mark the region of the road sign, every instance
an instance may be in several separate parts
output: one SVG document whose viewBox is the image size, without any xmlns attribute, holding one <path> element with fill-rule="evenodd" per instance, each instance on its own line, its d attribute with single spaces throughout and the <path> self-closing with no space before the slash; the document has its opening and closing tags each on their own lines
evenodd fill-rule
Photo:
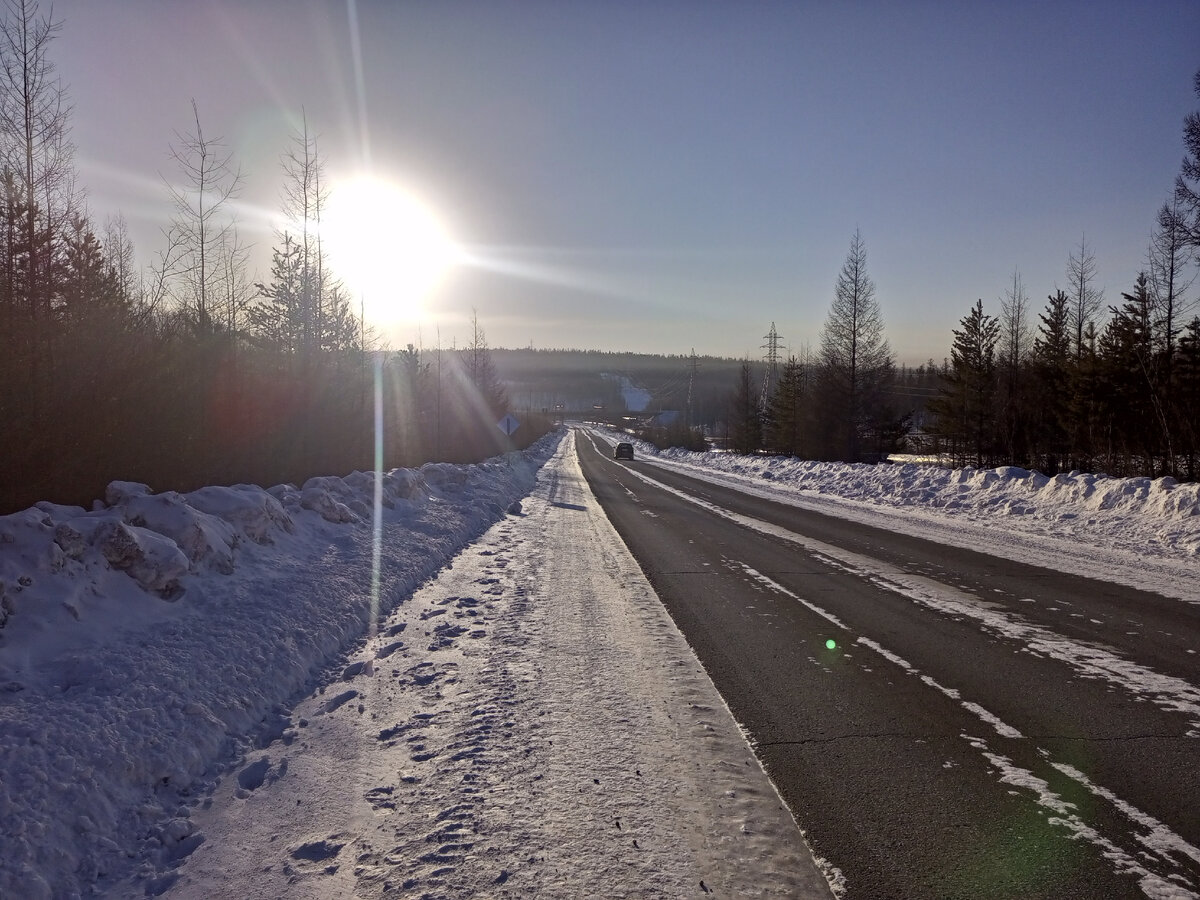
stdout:
<svg viewBox="0 0 1200 900">
<path fill-rule="evenodd" d="M 520 423 L 510 414 L 505 414 L 507 415 L 496 424 L 506 435 L 510 436 L 520 427 Z"/>
</svg>

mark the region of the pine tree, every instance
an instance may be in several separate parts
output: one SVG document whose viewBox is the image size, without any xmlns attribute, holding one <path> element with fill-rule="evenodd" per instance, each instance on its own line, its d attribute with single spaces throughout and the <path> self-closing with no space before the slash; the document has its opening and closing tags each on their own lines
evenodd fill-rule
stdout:
<svg viewBox="0 0 1200 900">
<path fill-rule="evenodd" d="M 730 399 L 730 446 L 735 452 L 747 454 L 756 452 L 762 449 L 762 429 L 758 396 L 758 392 L 750 363 L 747 361 L 742 363 L 734 391 Z"/>
<path fill-rule="evenodd" d="M 282 246 L 276 246 L 272 253 L 271 282 L 259 285 L 260 302 L 250 309 L 249 318 L 252 331 L 264 343 L 290 355 L 299 353 L 302 349 L 306 330 L 303 287 L 303 259 L 301 249 L 293 240 L 290 234 L 282 235 Z"/>
<path fill-rule="evenodd" d="M 806 373 L 803 364 L 793 355 L 785 363 L 774 392 L 769 401 L 769 415 L 768 446 L 772 451 L 793 456 L 801 455 L 803 432 L 803 419 L 807 400 L 805 383 Z"/>
<path fill-rule="evenodd" d="M 997 390 L 996 349 L 1000 334 L 1000 323 L 995 317 L 985 314 L 980 299 L 953 333 L 954 340 L 951 352 L 951 369 L 934 407 L 938 420 L 938 431 L 957 447 L 960 461 L 972 460 L 977 467 L 989 463 L 994 453 L 996 426 L 995 401 Z"/>
<path fill-rule="evenodd" d="M 1039 326 L 1033 349 L 1033 375 L 1038 402 L 1033 411 L 1031 443 L 1037 448 L 1041 468 L 1050 474 L 1055 474 L 1069 453 L 1067 438 L 1069 427 L 1069 397 L 1071 373 L 1073 366 L 1069 325 L 1069 299 L 1064 291 L 1059 290 L 1048 296 L 1046 309 L 1039 317 Z"/>
<path fill-rule="evenodd" d="M 1181 334 L 1175 368 L 1177 380 L 1176 402 L 1179 413 L 1180 435 L 1180 455 L 1182 459 L 1186 476 L 1191 479 L 1200 479 L 1200 317 L 1193 317 Z"/>
<path fill-rule="evenodd" d="M 1152 334 L 1153 308 L 1147 273 L 1141 272 L 1132 291 L 1123 293 L 1124 304 L 1120 307 L 1110 307 L 1111 317 L 1100 337 L 1099 350 L 1099 384 L 1098 401 L 1108 460 L 1107 469 L 1114 474 L 1131 474 L 1141 469 L 1134 457 L 1149 459 L 1156 455 L 1152 435 L 1158 432 L 1156 411 L 1162 411 L 1153 370 Z"/>
<path fill-rule="evenodd" d="M 73 214 L 63 241 L 63 259 L 59 279 L 60 293 L 56 311 L 59 324 L 68 330 L 85 327 L 93 330 L 118 325 L 128 312 L 127 302 L 111 267 L 103 254 L 101 245 L 86 220 L 80 214 Z M 96 339 L 97 335 L 93 333 L 91 339 Z"/>
</svg>

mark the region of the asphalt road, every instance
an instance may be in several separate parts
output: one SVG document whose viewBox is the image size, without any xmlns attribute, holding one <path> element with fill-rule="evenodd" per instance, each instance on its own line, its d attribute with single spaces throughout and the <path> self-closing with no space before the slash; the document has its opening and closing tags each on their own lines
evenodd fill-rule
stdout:
<svg viewBox="0 0 1200 900">
<path fill-rule="evenodd" d="M 1020 564 L 767 501 L 642 462 L 613 461 L 607 444 L 581 432 L 577 443 L 583 470 L 596 496 L 745 730 L 816 853 L 846 877 L 846 898 L 1099 898 L 1200 896 L 1200 629 L 1200 606 L 1136 590 Z"/>
</svg>

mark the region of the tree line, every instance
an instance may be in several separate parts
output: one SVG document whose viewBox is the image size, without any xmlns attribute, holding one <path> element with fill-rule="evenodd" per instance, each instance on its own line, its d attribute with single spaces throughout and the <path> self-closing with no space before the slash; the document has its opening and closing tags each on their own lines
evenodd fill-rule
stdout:
<svg viewBox="0 0 1200 900">
<path fill-rule="evenodd" d="M 1019 273 L 1015 273 L 997 315 L 988 314 L 979 300 L 959 322 L 926 438 L 927 447 L 960 463 L 981 466 L 1012 463 L 1052 474 L 1062 469 L 1102 470 L 1110 474 L 1200 478 L 1200 327 L 1193 288 L 1200 263 L 1200 111 L 1186 116 L 1183 132 L 1186 154 L 1169 199 L 1158 210 L 1142 267 L 1118 302 L 1106 304 L 1096 283 L 1097 263 L 1084 239 L 1067 260 L 1067 288 L 1053 291 L 1035 322 Z M 1193 81 L 1200 98 L 1200 70 Z"/>
<path fill-rule="evenodd" d="M 0 28 L 0 417 L 5 433 L 0 455 L 0 514 L 43 500 L 88 505 L 113 477 L 146 482 L 156 490 L 187 490 L 207 484 L 302 482 L 313 475 L 374 468 L 378 449 L 385 466 L 416 465 L 428 460 L 475 461 L 515 445 L 495 426 L 508 403 L 477 319 L 468 345 L 460 350 L 379 352 L 345 289 L 327 263 L 320 227 L 329 191 L 318 141 L 304 119 L 280 155 L 281 217 L 266 279 L 252 276 L 234 208 L 245 178 L 221 139 L 207 132 L 193 102 L 192 127 L 171 142 L 172 178 L 163 188 L 173 210 L 154 263 L 139 272 L 125 222 L 119 215 L 99 224 L 91 220 L 73 165 L 69 104 L 50 51 L 63 25 L 29 0 L 7 0 Z M 527 416 L 515 438 L 524 446 L 544 432 L 545 423 Z"/>
<path fill-rule="evenodd" d="M 764 367 L 744 362 L 728 403 L 730 447 L 741 452 L 767 451 L 823 460 L 873 461 L 904 448 L 961 465 L 989 466 L 1015 464 L 1053 474 L 1063 469 L 1200 479 L 1200 323 L 1193 289 L 1200 264 L 1200 111 L 1185 117 L 1183 133 L 1186 154 L 1170 197 L 1157 212 L 1143 267 L 1117 303 L 1106 305 L 1097 281 L 1097 262 L 1084 237 L 1067 258 L 1067 288 L 1054 290 L 1036 321 L 1019 272 L 1015 271 L 995 316 L 978 300 L 954 331 L 950 356 L 940 367 L 936 363 L 898 372 L 887 341 L 861 234 L 856 232 L 835 285 L 834 297 L 817 349 Z M 1200 72 L 1195 73 L 1195 91 L 1200 98 Z"/>
</svg>

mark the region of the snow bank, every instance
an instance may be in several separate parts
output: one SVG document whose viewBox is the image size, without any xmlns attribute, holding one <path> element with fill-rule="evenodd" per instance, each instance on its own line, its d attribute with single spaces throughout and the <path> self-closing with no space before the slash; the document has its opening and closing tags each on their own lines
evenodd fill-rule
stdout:
<svg viewBox="0 0 1200 900">
<path fill-rule="evenodd" d="M 188 854 L 197 841 L 184 811 L 164 808 L 183 793 L 207 789 L 223 758 L 248 734 L 260 741 L 279 737 L 277 707 L 302 689 L 394 605 L 523 497 L 562 436 L 555 433 L 529 449 L 472 466 L 428 465 L 419 470 L 396 470 L 380 476 L 382 553 L 378 597 L 372 598 L 372 533 L 376 472 L 310 479 L 305 485 L 208 487 L 189 493 L 153 493 L 146 485 L 114 481 L 92 510 L 45 503 L 0 519 L 0 868 L 0 896 L 30 898 L 78 895 L 147 850 L 165 859 Z"/>
</svg>

